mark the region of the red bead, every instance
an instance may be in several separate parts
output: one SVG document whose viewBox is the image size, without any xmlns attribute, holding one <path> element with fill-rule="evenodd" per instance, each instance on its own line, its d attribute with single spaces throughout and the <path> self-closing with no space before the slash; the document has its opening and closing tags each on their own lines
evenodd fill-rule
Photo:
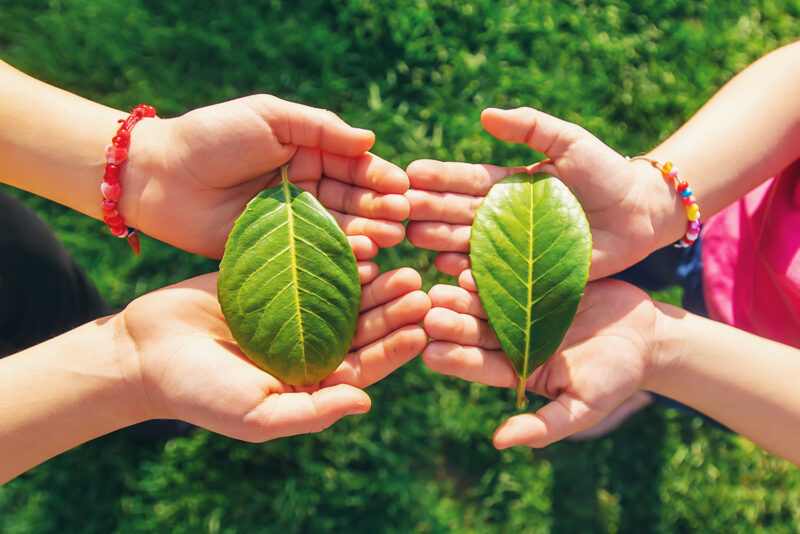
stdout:
<svg viewBox="0 0 800 534">
<path fill-rule="evenodd" d="M 127 148 L 128 143 L 130 138 L 124 138 L 120 136 L 115 136 L 112 140 L 112 144 L 117 147 L 123 148 Z"/>
<path fill-rule="evenodd" d="M 689 206 L 697 202 L 695 195 L 691 195 L 687 197 L 682 197 L 682 201 L 684 205 L 685 206 Z"/>
<path fill-rule="evenodd" d="M 114 184 L 110 184 L 103 182 L 100 186 L 101 193 L 106 200 L 113 201 L 118 201 L 122 193 L 122 189 L 119 183 Z"/>
<path fill-rule="evenodd" d="M 108 163 L 115 164 L 121 164 L 127 159 L 128 151 L 124 148 L 117 147 L 112 144 L 108 144 L 106 148 L 105 152 Z"/>
<path fill-rule="evenodd" d="M 101 209 L 104 219 L 109 218 L 115 217 L 119 215 L 118 211 L 116 207 L 116 203 L 110 203 L 113 204 L 111 207 L 106 207 L 106 201 L 103 205 L 102 209 Z"/>
<path fill-rule="evenodd" d="M 156 111 L 154 107 L 149 105 L 139 105 L 132 111 L 131 115 L 139 119 L 143 118 L 156 117 Z"/>
<path fill-rule="evenodd" d="M 120 127 L 116 134 L 116 137 L 119 137 L 126 140 L 126 141 L 130 140 L 131 134 L 129 130 L 125 129 L 123 128 L 125 127 Z"/>
<path fill-rule="evenodd" d="M 106 166 L 105 175 L 110 176 L 112 176 L 118 178 L 120 174 L 121 168 L 119 165 L 113 164 L 107 164 Z"/>
<path fill-rule="evenodd" d="M 111 227 L 110 230 L 113 235 L 117 237 L 125 237 L 128 235 L 128 231 L 127 227 L 123 226 L 120 226 L 116 227 Z"/>
<path fill-rule="evenodd" d="M 124 222 L 121 216 L 117 215 L 113 216 L 104 216 L 103 220 L 111 227 L 124 226 Z"/>
<path fill-rule="evenodd" d="M 111 164 L 107 164 L 105 173 L 103 177 L 104 181 L 110 184 L 116 184 L 119 180 L 120 169 L 118 166 Z"/>
<path fill-rule="evenodd" d="M 677 190 L 679 194 L 689 187 L 689 184 L 685 181 L 680 181 L 677 186 Z"/>
</svg>

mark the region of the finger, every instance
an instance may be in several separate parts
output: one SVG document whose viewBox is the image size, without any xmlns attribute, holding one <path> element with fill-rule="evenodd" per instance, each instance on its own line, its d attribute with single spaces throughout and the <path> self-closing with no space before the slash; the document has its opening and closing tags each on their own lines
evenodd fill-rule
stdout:
<svg viewBox="0 0 800 534">
<path fill-rule="evenodd" d="M 462 271 L 458 278 L 458 282 L 460 287 L 468 291 L 473 293 L 477 293 L 478 289 L 473 276 L 472 277 L 471 269 L 467 269 Z"/>
<path fill-rule="evenodd" d="M 322 152 L 322 165 L 323 175 L 341 182 L 355 185 L 382 193 L 404 194 L 409 189 L 409 180 L 406 172 L 396 165 L 371 153 L 362 154 L 355 157 L 346 157 L 336 154 Z"/>
<path fill-rule="evenodd" d="M 357 265 L 360 281 L 362 285 L 362 299 L 363 297 L 363 286 L 367 285 L 374 281 L 380 273 L 378 265 L 376 263 L 369 261 L 357 261 Z"/>
<path fill-rule="evenodd" d="M 471 268 L 468 254 L 453 252 L 441 252 L 434 257 L 434 264 L 438 270 L 447 275 L 458 277 L 463 270 Z"/>
<path fill-rule="evenodd" d="M 397 222 L 405 220 L 408 216 L 409 210 L 408 200 L 401 194 L 383 194 L 326 178 L 320 179 L 319 174 L 314 178 L 299 178 L 290 166 L 289 179 L 292 184 L 312 194 L 330 212 L 335 215 L 334 211 L 343 212 L 352 216 L 358 216 L 370 220 Z"/>
<path fill-rule="evenodd" d="M 468 314 L 481 319 L 486 319 L 485 311 L 483 309 L 480 299 L 476 293 L 448 284 L 439 284 L 432 287 L 428 293 L 431 300 L 431 304 L 432 308 L 440 307 L 449 309 L 460 314 Z"/>
<path fill-rule="evenodd" d="M 356 351 L 350 353 L 336 371 L 322 382 L 324 386 L 345 383 L 358 387 L 366 387 L 380 380 L 418 355 L 425 347 L 428 337 L 423 328 L 418 325 L 407 325 L 376 341 Z"/>
<path fill-rule="evenodd" d="M 411 243 L 418 247 L 434 250 L 456 252 L 468 252 L 471 226 L 470 225 L 452 224 L 441 222 L 410 222 L 406 229 L 408 238 Z"/>
<path fill-rule="evenodd" d="M 366 236 L 360 235 L 355 235 L 351 236 L 347 236 L 348 243 L 349 243 L 357 260 L 364 260 L 372 258 L 378 253 L 378 246 L 373 240 Z"/>
<path fill-rule="evenodd" d="M 572 434 L 589 428 L 599 421 L 602 415 L 593 411 L 582 401 L 564 393 L 555 400 L 550 402 L 533 414 L 524 414 L 512 417 L 503 423 L 496 431 L 493 439 L 495 447 L 502 449 L 518 445 L 540 448 L 560 440 Z"/>
<path fill-rule="evenodd" d="M 244 417 L 244 439 L 255 442 L 264 441 L 281 437 L 322 431 L 344 416 L 365 413 L 370 409 L 371 403 L 367 394 L 359 389 L 344 383 L 333 387 L 323 388 L 313 392 L 269 394 L 264 401 Z"/>
<path fill-rule="evenodd" d="M 445 307 L 434 307 L 426 314 L 423 321 L 423 326 L 430 337 L 436 340 L 452 342 L 463 345 L 492 349 L 499 349 L 500 345 L 488 323 L 472 315 L 459 313 Z"/>
<path fill-rule="evenodd" d="M 422 358 L 426 365 L 433 371 L 470 381 L 497 387 L 516 388 L 519 380 L 510 362 L 502 351 L 466 346 L 444 341 L 431 341 L 422 352 Z"/>
<path fill-rule="evenodd" d="M 509 110 L 490 108 L 484 110 L 481 116 L 481 122 L 488 133 L 501 140 L 517 143 L 524 143 L 531 148 L 546 155 L 551 158 L 556 159 L 564 155 L 569 148 L 579 139 L 590 134 L 578 125 L 565 121 L 529 107 L 523 107 Z"/>
<path fill-rule="evenodd" d="M 414 161 L 408 166 L 406 171 L 412 188 L 421 190 L 458 193 L 482 197 L 486 194 L 494 183 L 512 174 L 525 171 L 525 167 L 502 167 L 490 165 L 458 162 L 443 162 L 435 160 L 425 159 Z"/>
<path fill-rule="evenodd" d="M 375 136 L 371 131 L 350 126 L 334 113 L 330 111 L 286 101 L 270 95 L 261 95 L 248 101 L 266 122 L 278 140 L 283 144 L 312 147 L 318 147 L 325 151 L 346 156 L 358 156 L 370 149 L 374 143 Z"/>
<path fill-rule="evenodd" d="M 408 218 L 410 209 L 408 199 L 401 194 L 382 194 L 372 190 L 344 183 L 337 180 L 324 178 L 318 183 L 318 200 L 327 208 L 362 217 L 386 219 L 394 221 L 402 221 Z"/>
<path fill-rule="evenodd" d="M 430 300 L 427 294 L 422 291 L 413 291 L 376 308 L 366 311 L 359 316 L 354 340 L 352 346 L 357 349 L 375 341 L 404 326 L 422 321 L 430 307 Z"/>
<path fill-rule="evenodd" d="M 411 189 L 404 194 L 408 200 L 410 211 L 408 217 L 411 220 L 434 221 L 471 225 L 474 220 L 474 216 L 484 197 L 450 193 L 433 192 L 419 189 Z"/>
<path fill-rule="evenodd" d="M 216 295 L 217 287 L 217 280 L 219 273 L 218 271 L 214 272 L 203 274 L 177 283 L 170 287 L 180 287 L 199 290 L 212 295 Z"/>
<path fill-rule="evenodd" d="M 422 279 L 418 272 L 411 268 L 402 268 L 384 273 L 379 276 L 371 283 L 362 287 L 361 304 L 360 311 L 368 310 L 376 307 L 408 293 L 421 289 L 422 285 Z"/>
<path fill-rule="evenodd" d="M 371 153 L 363 153 L 356 156 L 345 156 L 324 151 L 314 147 L 299 147 L 295 152 L 288 170 L 288 177 L 291 182 L 299 186 L 306 183 L 318 183 L 324 176 L 341 183 L 353 185 L 379 193 L 403 195 L 408 189 L 409 183 L 407 175 L 401 168 Z"/>
<path fill-rule="evenodd" d="M 370 237 L 380 248 L 390 247 L 396 245 L 402 241 L 405 235 L 405 229 L 402 223 L 380 219 L 370 219 L 347 214 L 334 210 L 328 210 L 345 233 L 347 235 L 360 235 Z"/>
</svg>

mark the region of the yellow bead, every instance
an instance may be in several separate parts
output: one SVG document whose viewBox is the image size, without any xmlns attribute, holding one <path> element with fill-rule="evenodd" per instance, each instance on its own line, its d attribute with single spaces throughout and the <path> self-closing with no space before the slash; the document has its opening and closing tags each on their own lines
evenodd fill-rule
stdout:
<svg viewBox="0 0 800 534">
<path fill-rule="evenodd" d="M 692 204 L 686 208 L 687 218 L 690 220 L 698 220 L 700 216 L 699 206 L 696 204 Z"/>
</svg>

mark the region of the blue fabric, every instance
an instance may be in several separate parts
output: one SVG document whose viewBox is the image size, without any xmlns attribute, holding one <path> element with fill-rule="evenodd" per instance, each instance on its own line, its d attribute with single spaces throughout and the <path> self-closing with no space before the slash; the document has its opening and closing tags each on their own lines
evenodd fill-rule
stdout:
<svg viewBox="0 0 800 534">
<path fill-rule="evenodd" d="M 705 317 L 709 316 L 708 309 L 705 302 L 704 296 L 702 270 L 702 243 L 700 237 L 691 247 L 679 250 L 685 251 L 676 269 L 676 273 L 680 284 L 683 289 L 683 293 L 682 302 L 683 308 L 692 313 Z"/>
<path fill-rule="evenodd" d="M 643 289 L 652 291 L 664 289 L 674 285 L 680 285 L 683 290 L 682 307 L 688 311 L 697 315 L 708 317 L 708 313 L 703 294 L 702 265 L 702 240 L 700 237 L 691 247 L 683 248 L 678 248 L 671 245 L 657 250 L 640 262 L 612 277 L 632 284 Z"/>
</svg>

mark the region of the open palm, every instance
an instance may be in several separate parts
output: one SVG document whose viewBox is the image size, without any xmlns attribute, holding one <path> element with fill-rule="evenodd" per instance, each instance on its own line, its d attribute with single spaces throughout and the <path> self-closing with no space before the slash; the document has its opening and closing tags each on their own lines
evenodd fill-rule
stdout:
<svg viewBox="0 0 800 534">
<path fill-rule="evenodd" d="M 524 167 L 505 167 L 481 164 L 420 160 L 410 163 L 407 171 L 412 189 L 406 193 L 410 203 L 410 222 L 407 228 L 408 238 L 415 246 L 442 251 L 435 262 L 442 272 L 456 276 L 468 266 L 470 226 L 480 202 L 494 183 L 511 174 L 523 171 L 547 172 L 561 179 L 577 197 L 587 215 L 593 238 L 593 247 L 590 279 L 599 279 L 626 268 L 667 243 L 657 242 L 655 229 L 660 224 L 654 204 L 676 202 L 667 185 L 647 163 L 628 161 L 581 127 L 530 108 L 503 110 L 489 108 L 483 112 L 481 119 L 486 130 L 498 139 L 524 144 L 550 158 L 541 164 Z"/>
<path fill-rule="evenodd" d="M 588 284 L 574 322 L 557 352 L 533 373 L 526 383 L 526 389 L 552 400 L 535 413 L 514 416 L 502 424 L 495 433 L 494 443 L 499 448 L 521 445 L 541 447 L 593 426 L 630 396 L 645 385 L 650 369 L 648 361 L 652 349 L 646 340 L 652 338 L 655 313 L 652 302 L 645 293 L 625 283 L 607 279 Z M 461 287 L 438 285 L 430 290 L 432 308 L 424 320 L 425 330 L 434 340 L 423 350 L 423 360 L 434 371 L 493 386 L 516 388 L 518 377 L 493 334 L 481 306 L 470 272 L 466 270 L 459 279 Z"/>
<path fill-rule="evenodd" d="M 121 206 L 126 219 L 146 233 L 188 251 L 215 258 L 221 257 L 228 234 L 247 202 L 260 191 L 280 181 L 280 166 L 289 163 L 289 180 L 315 195 L 333 215 L 348 236 L 367 236 L 371 241 L 371 248 L 394 246 L 404 238 L 404 230 L 401 223 L 408 215 L 408 201 L 402 196 L 408 187 L 408 178 L 400 168 L 368 152 L 374 141 L 372 132 L 351 127 L 331 112 L 285 101 L 269 95 L 255 95 L 198 109 L 174 119 L 142 121 L 134 130 L 126 173 L 123 177 L 126 189 Z"/>
<path fill-rule="evenodd" d="M 377 266 L 370 262 L 358 262 L 363 286 L 360 314 L 352 349 L 338 369 L 321 383 L 311 387 L 291 387 L 251 364 L 235 343 L 222 315 L 216 296 L 216 273 L 201 276 L 146 295 L 133 302 L 123 312 L 127 332 L 135 344 L 140 372 L 136 386 L 146 418 L 171 418 L 180 419 L 231 437 L 255 442 L 296 434 L 320 431 L 346 415 L 367 412 L 370 407 L 370 399 L 362 389 L 382 378 L 418 354 L 427 342 L 427 336 L 418 324 L 430 307 L 428 296 L 420 290 L 421 279 L 415 271 L 405 268 L 378 275 Z"/>
</svg>

